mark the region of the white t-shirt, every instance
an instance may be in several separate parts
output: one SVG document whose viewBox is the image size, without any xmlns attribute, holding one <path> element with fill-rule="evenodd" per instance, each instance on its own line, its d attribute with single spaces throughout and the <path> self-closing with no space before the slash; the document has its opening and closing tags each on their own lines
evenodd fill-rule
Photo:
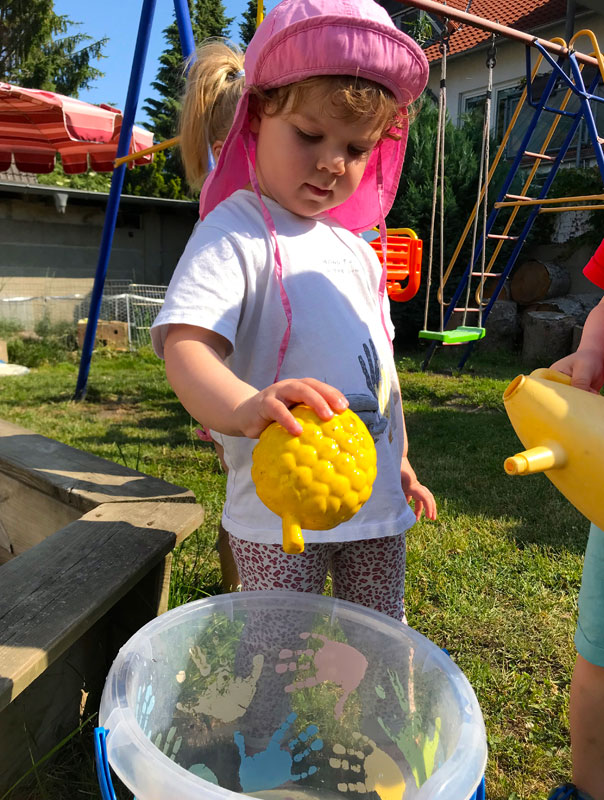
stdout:
<svg viewBox="0 0 604 800">
<path fill-rule="evenodd" d="M 399 382 L 379 306 L 379 285 L 382 267 L 370 245 L 332 220 L 313 220 L 292 214 L 267 197 L 263 199 L 275 223 L 283 268 L 283 284 L 292 309 L 292 328 L 279 379 L 313 377 L 332 385 L 351 397 L 351 408 L 374 407 L 369 426 L 376 439 L 378 472 L 371 497 L 352 519 L 328 531 L 303 531 L 305 542 L 339 542 L 388 536 L 403 532 L 416 521 L 401 489 L 400 468 L 403 449 L 403 431 Z M 225 364 L 242 380 L 260 390 L 273 383 L 278 363 L 278 353 L 287 323 L 275 271 L 273 250 L 257 196 L 248 190 L 239 190 L 216 207 L 194 230 L 172 278 L 163 307 L 151 330 L 154 348 L 161 358 L 168 325 L 181 322 L 221 333 L 234 347 Z M 281 519 L 261 503 L 251 478 L 252 451 L 258 440 L 211 433 L 223 445 L 228 469 L 227 495 L 222 522 L 226 530 L 241 539 L 269 543 L 282 542 Z M 391 337 L 393 332 L 386 294 L 383 309 Z"/>
</svg>

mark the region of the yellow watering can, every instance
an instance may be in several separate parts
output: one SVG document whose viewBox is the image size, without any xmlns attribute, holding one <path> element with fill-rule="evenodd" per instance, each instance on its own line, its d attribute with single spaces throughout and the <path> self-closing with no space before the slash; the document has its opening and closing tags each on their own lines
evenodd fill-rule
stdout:
<svg viewBox="0 0 604 800">
<path fill-rule="evenodd" d="M 252 454 L 253 462 L 251 473 L 259 498 L 272 511 L 282 517 L 283 549 L 287 554 L 298 554 L 304 551 L 303 528 L 311 530 L 327 530 L 350 519 L 370 497 L 377 472 L 377 455 L 372 437 L 360 417 L 348 409 L 323 422 L 308 406 L 298 405 L 291 410 L 303 430 L 300 436 L 292 436 L 279 424 L 274 422 L 263 431 Z"/>
<path fill-rule="evenodd" d="M 569 376 L 550 369 L 537 369 L 528 376 L 518 375 L 508 386 L 503 395 L 505 409 L 517 435 L 527 449 L 504 460 L 504 469 L 510 475 L 524 475 L 543 471 L 551 481 L 578 510 L 599 528 L 604 529 L 604 397 L 573 387 Z"/>
</svg>

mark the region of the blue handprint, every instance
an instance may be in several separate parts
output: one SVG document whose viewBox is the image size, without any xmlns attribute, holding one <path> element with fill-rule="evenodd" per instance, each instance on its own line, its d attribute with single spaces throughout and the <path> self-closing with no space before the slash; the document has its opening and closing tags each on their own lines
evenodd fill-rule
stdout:
<svg viewBox="0 0 604 800">
<path fill-rule="evenodd" d="M 316 737 L 318 730 L 317 725 L 309 725 L 296 737 L 288 741 L 288 750 L 282 749 L 281 745 L 289 729 L 298 716 L 293 711 L 273 734 L 266 749 L 251 756 L 247 756 L 244 738 L 240 731 L 234 732 L 234 740 L 238 748 L 241 760 L 239 774 L 242 791 L 247 793 L 276 788 L 290 781 L 298 781 L 317 772 L 317 767 L 311 764 L 306 771 L 294 774 L 291 770 L 293 763 L 300 763 L 312 752 L 323 749 L 323 741 Z M 305 748 L 296 753 L 291 752 L 299 744 Z"/>
<path fill-rule="evenodd" d="M 137 698 L 135 710 L 135 714 L 138 724 L 145 735 L 149 737 L 151 733 L 149 726 L 149 718 L 155 704 L 155 698 L 152 685 L 148 684 L 144 691 L 142 686 L 139 686 L 137 692 Z"/>
</svg>

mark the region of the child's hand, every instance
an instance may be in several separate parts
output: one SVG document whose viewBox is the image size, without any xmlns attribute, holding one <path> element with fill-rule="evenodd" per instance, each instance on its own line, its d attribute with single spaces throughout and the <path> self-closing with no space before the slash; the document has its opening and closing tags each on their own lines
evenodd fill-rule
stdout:
<svg viewBox="0 0 604 800">
<path fill-rule="evenodd" d="M 422 512 L 429 520 L 435 520 L 437 516 L 437 510 L 435 498 L 427 487 L 420 483 L 407 458 L 403 457 L 401 465 L 401 486 L 408 502 L 413 501 L 413 509 L 417 521 L 421 518 Z"/>
<path fill-rule="evenodd" d="M 552 364 L 551 369 L 558 371 L 571 377 L 572 386 L 594 393 L 598 393 L 604 384 L 604 360 L 603 355 L 598 349 L 583 349 L 569 355 Z"/>
<path fill-rule="evenodd" d="M 415 513 L 416 520 L 419 520 L 423 512 L 428 519 L 435 520 L 437 516 L 437 512 L 436 503 L 433 495 L 427 487 L 417 481 L 405 491 L 406 498 L 409 504 L 413 499 L 413 509 Z"/>
<path fill-rule="evenodd" d="M 348 406 L 348 400 L 340 391 L 329 385 L 313 378 L 287 379 L 273 384 L 242 401 L 235 410 L 236 425 L 248 438 L 258 438 L 263 430 L 273 421 L 279 422 L 292 436 L 302 434 L 302 427 L 295 419 L 289 409 L 299 403 L 304 403 L 315 411 L 321 420 L 329 420 L 336 413 L 344 411 Z"/>
</svg>

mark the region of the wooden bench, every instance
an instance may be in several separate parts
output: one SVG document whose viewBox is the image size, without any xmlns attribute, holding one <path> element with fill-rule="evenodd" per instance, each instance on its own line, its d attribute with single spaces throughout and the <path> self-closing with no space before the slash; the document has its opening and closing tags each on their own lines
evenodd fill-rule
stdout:
<svg viewBox="0 0 604 800">
<path fill-rule="evenodd" d="M 25 772 L 97 709 L 107 671 L 120 646 L 142 625 L 167 609 L 172 550 L 202 523 L 203 511 L 189 490 L 86 453 L 0 419 L 0 796 Z"/>
</svg>

